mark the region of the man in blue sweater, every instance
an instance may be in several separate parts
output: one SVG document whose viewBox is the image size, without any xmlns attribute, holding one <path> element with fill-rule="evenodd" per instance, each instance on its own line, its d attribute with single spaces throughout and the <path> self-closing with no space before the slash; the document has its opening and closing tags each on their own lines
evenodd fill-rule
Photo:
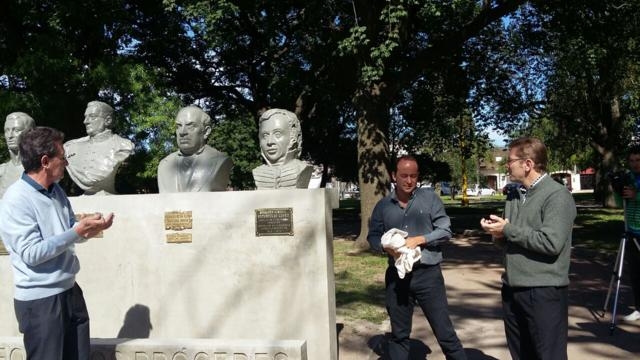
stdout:
<svg viewBox="0 0 640 360">
<path fill-rule="evenodd" d="M 556 182 L 546 173 L 547 159 L 547 147 L 537 138 L 525 137 L 514 140 L 509 146 L 509 157 L 506 164 L 510 180 L 522 184 L 525 192 L 517 191 L 506 199 L 504 218 L 491 214 L 489 219 L 482 219 L 480 224 L 504 250 L 504 260 L 505 272 L 502 279 L 502 303 L 507 344 L 513 359 L 567 360 L 568 314 L 568 294 L 570 255 L 573 223 L 576 216 L 576 207 L 572 196 L 566 187 Z"/>
<path fill-rule="evenodd" d="M 88 360 L 90 355 L 89 318 L 82 292 L 74 280 L 80 266 L 73 246 L 94 236 L 112 225 L 113 213 L 104 217 L 100 214 L 89 215 L 77 223 L 67 196 L 57 182 L 63 178 L 67 162 L 63 147 L 64 133 L 48 127 L 36 127 L 22 133 L 19 142 L 19 149 L 24 172 L 19 180 L 7 189 L 0 207 L 0 235 L 10 255 L 14 276 L 14 306 L 20 331 L 24 334 L 24 343 L 28 360 Z"/>
</svg>

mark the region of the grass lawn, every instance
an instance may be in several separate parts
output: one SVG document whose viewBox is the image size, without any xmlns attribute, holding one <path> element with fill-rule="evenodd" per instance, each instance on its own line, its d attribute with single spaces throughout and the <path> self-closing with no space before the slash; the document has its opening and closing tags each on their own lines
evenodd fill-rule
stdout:
<svg viewBox="0 0 640 360">
<path fill-rule="evenodd" d="M 365 320 L 380 324 L 387 317 L 384 305 L 384 270 L 386 266 L 386 256 L 365 252 L 357 252 L 351 240 L 336 240 L 334 244 L 334 261 L 336 292 L 337 314 L 346 318 Z M 573 194 L 578 208 L 578 215 L 575 222 L 573 237 L 573 246 L 595 251 L 604 256 L 611 256 L 617 249 L 624 227 L 622 209 L 605 209 L 594 203 L 591 193 L 586 194 Z M 452 219 L 452 229 L 455 234 L 462 234 L 467 230 L 478 231 L 480 218 L 491 213 L 501 214 L 504 204 L 504 196 L 498 196 L 470 197 L 470 206 L 462 207 L 459 198 L 451 200 L 449 196 L 443 198 L 447 212 Z M 359 230 L 359 200 L 346 200 L 341 202 L 340 209 L 334 209 L 334 221 L 337 217 L 343 221 L 355 221 Z M 339 232 L 334 235 L 340 236 Z"/>
</svg>

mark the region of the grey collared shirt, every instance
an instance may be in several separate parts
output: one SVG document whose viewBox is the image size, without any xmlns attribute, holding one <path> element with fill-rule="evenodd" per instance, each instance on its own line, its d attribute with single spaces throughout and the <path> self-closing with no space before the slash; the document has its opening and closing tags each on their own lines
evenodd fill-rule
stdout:
<svg viewBox="0 0 640 360">
<path fill-rule="evenodd" d="M 367 239 L 372 249 L 382 252 L 381 237 L 386 231 L 395 228 L 408 232 L 408 236 L 415 236 L 424 235 L 428 243 L 421 246 L 422 250 L 421 264 L 434 265 L 442 262 L 442 256 L 440 245 L 451 238 L 452 234 L 450 228 L 451 222 L 445 211 L 443 202 L 432 190 L 419 188 L 415 190 L 405 208 L 400 206 L 395 191 L 378 202 L 372 212 Z"/>
</svg>

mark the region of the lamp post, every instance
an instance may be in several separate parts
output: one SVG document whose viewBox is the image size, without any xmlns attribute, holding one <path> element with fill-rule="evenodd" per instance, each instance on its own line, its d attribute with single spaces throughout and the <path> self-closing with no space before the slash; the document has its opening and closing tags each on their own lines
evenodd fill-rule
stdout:
<svg viewBox="0 0 640 360">
<path fill-rule="evenodd" d="M 467 180 L 466 163 L 466 156 L 468 152 L 466 138 L 467 132 L 464 115 L 460 115 L 460 155 L 461 161 L 462 183 L 462 187 L 461 206 L 469 206 L 469 201 L 467 193 L 467 188 L 468 184 Z"/>
</svg>

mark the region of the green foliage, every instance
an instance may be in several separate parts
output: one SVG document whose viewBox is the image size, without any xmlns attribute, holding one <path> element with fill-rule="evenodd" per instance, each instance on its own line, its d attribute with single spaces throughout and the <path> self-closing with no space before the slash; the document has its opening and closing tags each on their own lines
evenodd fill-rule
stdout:
<svg viewBox="0 0 640 360">
<path fill-rule="evenodd" d="M 255 188 L 252 172 L 252 169 L 262 164 L 262 159 L 260 153 L 260 146 L 257 140 L 257 131 L 253 117 L 246 113 L 245 115 L 232 118 L 227 118 L 220 121 L 215 125 L 211 136 L 210 143 L 219 150 L 224 152 L 232 158 L 234 164 L 233 171 L 231 175 L 231 186 L 237 190 L 247 190 Z"/>
<path fill-rule="evenodd" d="M 305 159 L 330 167 L 343 179 L 356 179 L 358 166 L 372 165 L 362 173 L 369 181 L 385 184 L 386 165 L 399 148 L 432 156 L 451 153 L 462 147 L 465 158 L 476 156 L 483 151 L 463 144 L 482 144 L 484 139 L 468 135 L 473 127 L 461 130 L 457 120 L 471 112 L 477 126 L 532 133 L 540 129 L 559 161 L 569 158 L 587 162 L 593 158 L 577 154 L 590 146 L 592 153 L 615 152 L 630 139 L 639 111 L 637 22 L 638 4 L 620 1 L 604 2 L 592 1 L 556 4 L 535 2 L 518 9 L 525 1 L 485 2 L 466 0 L 427 2 L 414 0 L 327 2 L 165 0 L 161 2 L 97 1 L 78 3 L 67 0 L 31 2 L 12 0 L 1 3 L 0 10 L 13 15 L 0 18 L 0 109 L 3 114 L 18 110 L 29 112 L 39 124 L 59 127 L 71 138 L 85 135 L 80 123 L 86 102 L 99 98 L 117 107 L 118 132 L 137 142 L 136 154 L 126 166 L 126 177 L 138 191 L 152 191 L 158 159 L 175 149 L 171 122 L 180 106 L 196 103 L 203 106 L 218 121 L 220 135 L 211 136 L 215 146 L 228 152 L 239 165 L 231 180 L 237 188 L 251 187 L 248 170 L 260 161 L 257 146 L 241 146 L 253 142 L 256 114 L 270 106 L 294 110 L 302 120 Z M 615 100 L 620 116 L 613 118 L 611 105 Z"/>
<path fill-rule="evenodd" d="M 133 65 L 125 68 L 119 90 L 114 92 L 112 101 L 117 107 L 120 121 L 118 123 L 124 133 L 128 134 L 136 146 L 134 155 L 128 159 L 126 165 L 118 177 L 121 182 L 121 192 L 153 192 L 157 191 L 156 177 L 158 164 L 163 157 L 176 150 L 175 129 L 174 120 L 178 111 L 183 105 L 179 97 L 171 96 L 160 80 L 162 73 L 158 71 L 154 72 L 147 69 L 141 65 Z"/>
</svg>

